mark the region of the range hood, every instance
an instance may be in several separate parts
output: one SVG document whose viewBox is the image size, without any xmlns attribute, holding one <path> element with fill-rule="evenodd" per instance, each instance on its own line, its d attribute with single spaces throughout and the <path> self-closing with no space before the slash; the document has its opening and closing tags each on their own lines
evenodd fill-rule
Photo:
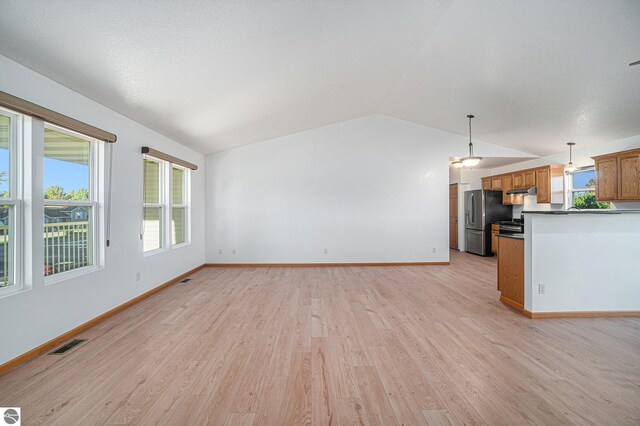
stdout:
<svg viewBox="0 0 640 426">
<path fill-rule="evenodd" d="M 537 193 L 537 188 L 534 186 L 529 188 L 525 188 L 511 189 L 506 192 L 509 195 L 536 195 Z"/>
</svg>

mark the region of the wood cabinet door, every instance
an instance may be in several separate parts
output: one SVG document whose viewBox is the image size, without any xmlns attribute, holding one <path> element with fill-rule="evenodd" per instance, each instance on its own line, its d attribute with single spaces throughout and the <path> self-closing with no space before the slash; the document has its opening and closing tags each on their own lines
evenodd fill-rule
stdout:
<svg viewBox="0 0 640 426">
<path fill-rule="evenodd" d="M 534 170 L 530 171 L 524 172 L 524 185 L 527 189 L 536 185 L 536 172 L 537 171 Z"/>
<path fill-rule="evenodd" d="M 619 177 L 618 182 L 618 199 L 627 201 L 632 200 L 640 200 L 640 154 L 627 154 L 618 156 L 618 173 Z"/>
<path fill-rule="evenodd" d="M 524 241 L 508 238 L 501 238 L 500 244 L 503 248 L 498 251 L 498 289 L 504 297 L 520 305 L 524 305 Z"/>
<path fill-rule="evenodd" d="M 488 178 L 482 178 L 482 189 L 485 190 L 491 190 L 491 179 L 487 177 Z"/>
<path fill-rule="evenodd" d="M 491 190 L 501 190 L 502 187 L 501 182 L 501 178 L 499 177 L 492 177 L 491 180 Z"/>
<path fill-rule="evenodd" d="M 513 173 L 512 176 L 512 182 L 513 188 L 517 189 L 525 187 L 524 186 L 524 173 Z"/>
<path fill-rule="evenodd" d="M 536 170 L 537 194 L 536 199 L 537 203 L 551 203 L 551 189 L 550 172 L 548 168 Z"/>
<path fill-rule="evenodd" d="M 596 177 L 596 201 L 607 201 L 616 200 L 618 195 L 617 193 L 618 185 L 618 159 L 614 156 L 613 158 L 605 159 L 596 161 L 595 165 Z"/>
<path fill-rule="evenodd" d="M 454 249 L 458 249 L 458 184 L 451 184 L 449 191 L 449 215 L 450 237 L 450 248 Z"/>
<path fill-rule="evenodd" d="M 499 238 L 496 236 L 499 232 L 499 226 L 496 224 L 492 224 L 492 230 L 491 249 L 492 253 L 497 254 L 498 250 L 498 244 Z"/>
<path fill-rule="evenodd" d="M 502 180 L 501 184 L 502 192 L 502 204 L 505 205 L 512 205 L 512 196 L 507 194 L 508 190 L 512 189 L 513 185 L 512 184 L 512 175 L 505 175 L 500 179 Z"/>
</svg>

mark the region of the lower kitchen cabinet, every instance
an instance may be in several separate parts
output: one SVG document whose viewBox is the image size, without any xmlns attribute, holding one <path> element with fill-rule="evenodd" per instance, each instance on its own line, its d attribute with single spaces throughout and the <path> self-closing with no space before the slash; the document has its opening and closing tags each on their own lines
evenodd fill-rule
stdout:
<svg viewBox="0 0 640 426">
<path fill-rule="evenodd" d="M 498 236 L 499 243 L 498 258 L 498 289 L 501 293 L 500 300 L 504 303 L 521 311 L 524 311 L 524 240 L 520 239 L 503 236 Z"/>
</svg>

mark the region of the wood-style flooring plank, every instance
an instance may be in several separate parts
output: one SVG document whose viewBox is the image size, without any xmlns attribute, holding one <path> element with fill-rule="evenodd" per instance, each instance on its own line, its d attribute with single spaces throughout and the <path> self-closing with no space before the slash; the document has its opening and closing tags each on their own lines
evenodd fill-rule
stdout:
<svg viewBox="0 0 640 426">
<path fill-rule="evenodd" d="M 177 283 L 78 335 L 88 341 L 62 356 L 41 355 L 0 377 L 0 406 L 21 406 L 24 424 L 112 424 L 315 425 L 600 424 L 640 425 L 640 318 L 596 318 L 528 319 L 498 301 L 495 260 L 452 251 L 450 266 L 347 267 L 222 267 L 199 270 L 188 283 Z"/>
</svg>

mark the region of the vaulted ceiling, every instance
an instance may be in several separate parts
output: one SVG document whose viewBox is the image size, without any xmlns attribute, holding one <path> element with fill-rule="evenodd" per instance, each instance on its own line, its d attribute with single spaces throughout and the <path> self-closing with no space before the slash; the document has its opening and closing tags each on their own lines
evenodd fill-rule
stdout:
<svg viewBox="0 0 640 426">
<path fill-rule="evenodd" d="M 587 145 L 640 134 L 640 66 L 628 67 L 628 63 L 640 59 L 640 0 L 348 0 L 196 1 L 108 0 L 75 2 L 60 0 L 37 1 L 3 1 L 0 16 L 0 53 L 62 84 L 205 154 L 378 112 L 460 134 L 467 134 L 466 114 L 475 113 L 474 135 L 482 140 L 543 156 L 563 150 L 568 139 Z"/>
</svg>

